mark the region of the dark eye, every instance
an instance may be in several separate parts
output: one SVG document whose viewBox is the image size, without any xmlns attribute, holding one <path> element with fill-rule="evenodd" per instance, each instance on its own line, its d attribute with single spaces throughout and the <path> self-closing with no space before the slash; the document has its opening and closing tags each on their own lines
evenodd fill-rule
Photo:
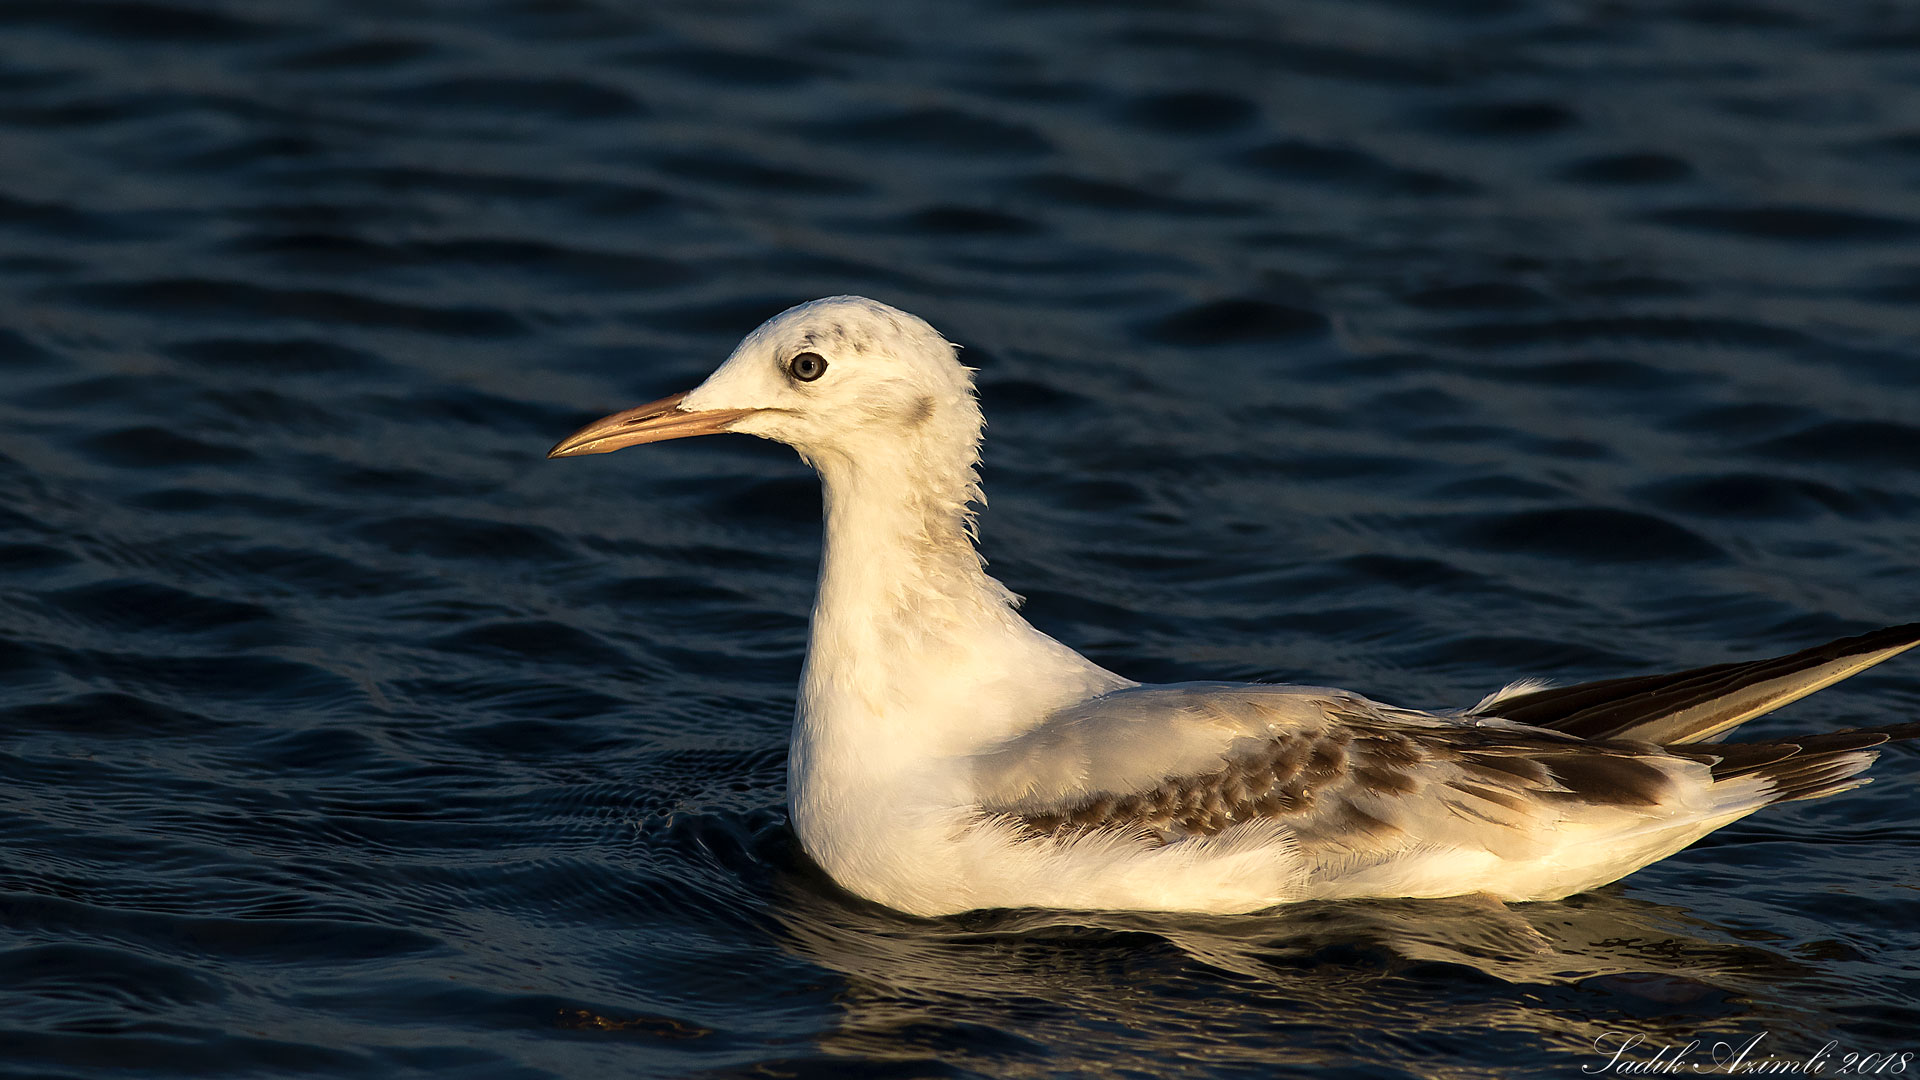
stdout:
<svg viewBox="0 0 1920 1080">
<path fill-rule="evenodd" d="M 827 370 L 827 361 L 815 352 L 803 352 L 796 355 L 789 361 L 788 369 L 794 379 L 804 382 L 810 382 L 819 379 Z"/>
</svg>

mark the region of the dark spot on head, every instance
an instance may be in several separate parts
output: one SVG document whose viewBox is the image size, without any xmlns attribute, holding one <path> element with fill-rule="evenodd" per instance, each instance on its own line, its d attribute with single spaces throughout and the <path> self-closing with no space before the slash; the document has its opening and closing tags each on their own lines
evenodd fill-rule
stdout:
<svg viewBox="0 0 1920 1080">
<path fill-rule="evenodd" d="M 932 395 L 919 397 L 908 410 L 905 417 L 905 426 L 917 428 L 925 424 L 932 416 L 936 408 L 936 401 Z"/>
</svg>

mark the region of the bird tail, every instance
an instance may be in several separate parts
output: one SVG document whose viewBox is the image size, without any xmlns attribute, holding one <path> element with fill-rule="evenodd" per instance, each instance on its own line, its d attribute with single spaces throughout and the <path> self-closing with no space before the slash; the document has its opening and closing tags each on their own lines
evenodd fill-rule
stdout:
<svg viewBox="0 0 1920 1080">
<path fill-rule="evenodd" d="M 1630 739 L 1670 746 L 1710 741 L 1737 726 L 1920 645 L 1920 622 L 1846 638 L 1777 658 L 1715 665 L 1667 674 L 1616 679 L 1543 689 L 1520 686 L 1493 696 L 1469 712 L 1498 717 L 1591 740 Z M 1893 739 L 1913 737 L 1888 734 Z"/>
<path fill-rule="evenodd" d="M 1821 798 L 1871 783 L 1870 778 L 1859 776 L 1879 757 L 1878 747 L 1890 742 L 1920 738 L 1920 723 L 1908 723 L 1877 728 L 1856 729 L 1768 742 L 1719 744 L 1708 747 L 1690 743 L 1666 746 L 1669 753 L 1707 763 L 1716 783 L 1752 778 L 1766 782 L 1764 804 Z"/>
</svg>

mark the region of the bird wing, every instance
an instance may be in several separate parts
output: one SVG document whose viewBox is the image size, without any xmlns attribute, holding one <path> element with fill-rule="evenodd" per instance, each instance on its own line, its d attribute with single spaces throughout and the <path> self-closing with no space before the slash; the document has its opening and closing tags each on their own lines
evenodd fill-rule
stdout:
<svg viewBox="0 0 1920 1080">
<path fill-rule="evenodd" d="M 1920 622 L 1884 629 L 1770 659 L 1713 665 L 1674 673 L 1604 680 L 1565 687 L 1538 689 L 1519 687 L 1496 693 L 1467 712 L 1471 716 L 1497 716 L 1522 724 L 1561 731 L 1583 739 L 1631 739 L 1666 745 L 1710 741 L 1737 726 L 1920 645 Z"/>
<path fill-rule="evenodd" d="M 1281 830 L 1308 857 L 1385 857 L 1412 849 L 1478 848 L 1505 859 L 1526 857 L 1565 844 L 1591 828 L 1612 837 L 1704 817 L 1718 809 L 1707 764 L 1640 743 L 1597 744 L 1500 720 L 1450 717 L 1385 706 L 1349 692 L 1316 687 L 1204 684 L 1126 688 L 1078 704 L 972 759 L 974 786 L 983 813 L 1035 835 L 1069 839 L 1083 834 L 1124 832 L 1161 845 L 1264 824 Z"/>
</svg>

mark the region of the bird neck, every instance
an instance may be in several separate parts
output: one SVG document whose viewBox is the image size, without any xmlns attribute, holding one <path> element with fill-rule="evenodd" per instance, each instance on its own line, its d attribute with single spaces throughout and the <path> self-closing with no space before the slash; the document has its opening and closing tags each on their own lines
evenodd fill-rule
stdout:
<svg viewBox="0 0 1920 1080">
<path fill-rule="evenodd" d="M 796 730 L 796 745 L 855 747 L 867 766 L 961 752 L 1038 723 L 1049 711 L 1125 682 L 1033 628 L 1012 609 L 1018 598 L 987 574 L 973 543 L 970 503 L 980 495 L 971 459 L 928 468 L 928 457 L 901 451 L 814 459 L 824 483 L 825 541 Z"/>
<path fill-rule="evenodd" d="M 949 640 L 957 633 L 1021 622 L 1011 609 L 1017 598 L 984 572 L 984 562 L 974 546 L 972 503 L 980 498 L 976 470 L 970 460 L 936 463 L 899 445 L 890 452 L 824 457 L 816 461 L 822 475 L 825 525 L 822 560 L 815 614 L 816 648 L 821 628 L 842 630 L 841 621 L 855 621 L 887 634 L 894 647 L 931 644 L 918 639 Z"/>
</svg>

